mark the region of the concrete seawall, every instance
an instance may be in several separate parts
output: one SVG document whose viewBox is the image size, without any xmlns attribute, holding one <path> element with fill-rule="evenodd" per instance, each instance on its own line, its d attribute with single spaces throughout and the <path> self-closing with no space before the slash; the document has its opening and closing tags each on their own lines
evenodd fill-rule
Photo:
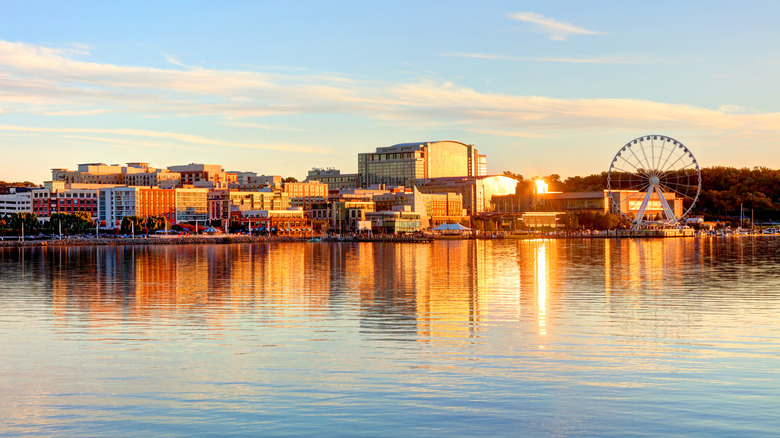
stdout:
<svg viewBox="0 0 780 438">
<path fill-rule="evenodd" d="M 135 238 L 78 238 L 47 240 L 26 240 L 22 242 L 18 240 L 9 241 L 9 240 L 0 241 L 0 248 L 5 247 L 47 247 L 109 245 L 172 245 L 195 244 L 219 244 L 263 242 L 299 242 L 308 240 L 308 238 L 298 237 L 281 237 L 275 236 L 271 237 L 259 236 L 229 235 L 230 236 L 221 235 L 217 236 L 202 236 Z"/>
</svg>

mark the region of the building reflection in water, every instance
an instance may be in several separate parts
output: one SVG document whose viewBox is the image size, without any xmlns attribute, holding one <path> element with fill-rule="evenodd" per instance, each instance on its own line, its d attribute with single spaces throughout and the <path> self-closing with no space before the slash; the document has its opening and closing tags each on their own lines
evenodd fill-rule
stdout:
<svg viewBox="0 0 780 438">
<path fill-rule="evenodd" d="M 251 315 L 258 324 L 285 325 L 297 318 L 324 322 L 332 312 L 356 312 L 354 319 L 366 333 L 385 333 L 390 339 L 445 342 L 449 339 L 479 338 L 492 326 L 486 320 L 517 320 L 519 330 L 550 338 L 554 333 L 556 318 L 566 317 L 561 304 L 580 293 L 601 297 L 607 317 L 611 311 L 635 312 L 639 321 L 644 307 L 654 308 L 658 294 L 693 294 L 701 284 L 689 284 L 688 278 L 701 279 L 705 263 L 711 271 L 716 249 L 710 240 L 689 242 L 655 239 L 577 239 L 573 240 L 441 241 L 431 245 L 352 243 L 278 243 L 242 245 L 132 246 L 32 248 L 19 252 L 19 262 L 32 281 L 43 282 L 51 293 L 53 316 L 65 324 L 71 312 L 87 313 L 90 327 L 107 331 L 128 321 L 153 322 L 162 318 L 187 318 L 216 332 L 226 329 L 226 319 Z M 745 244 L 729 243 L 729 262 L 749 263 L 757 256 Z M 665 310 L 685 319 L 682 307 Z M 721 276 L 735 272 L 723 270 Z"/>
<path fill-rule="evenodd" d="M 275 324 L 297 317 L 313 318 L 341 309 L 358 309 L 360 322 L 368 331 L 386 330 L 390 333 L 413 334 L 414 340 L 478 337 L 485 314 L 518 318 L 520 305 L 518 300 L 520 277 L 517 265 L 517 248 L 510 245 L 499 249 L 491 242 L 453 241 L 430 245 L 408 244 L 324 244 L 290 243 L 245 245 L 132 246 L 34 249 L 40 267 L 37 279 L 51 284 L 54 317 L 65 323 L 70 312 L 77 312 L 83 322 L 85 313 L 95 329 L 118 327 L 128 321 L 153 321 L 168 318 L 188 318 L 217 332 L 225 327 L 224 319 L 254 309 L 262 323 Z"/>
<path fill-rule="evenodd" d="M 534 255 L 535 257 L 536 281 L 536 292 L 538 312 L 538 333 L 541 335 L 546 335 L 547 315 L 547 278 L 548 264 L 546 256 L 546 243 L 542 242 L 536 246 Z"/>
</svg>

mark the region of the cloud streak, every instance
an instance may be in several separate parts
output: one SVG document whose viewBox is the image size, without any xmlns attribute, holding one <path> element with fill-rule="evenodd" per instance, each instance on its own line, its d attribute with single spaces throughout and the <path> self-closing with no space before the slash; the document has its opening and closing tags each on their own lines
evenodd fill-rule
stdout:
<svg viewBox="0 0 780 438">
<path fill-rule="evenodd" d="M 179 133 L 131 129 L 78 128 L 59 128 L 0 125 L 0 132 L 50 133 L 61 134 L 65 137 L 86 139 L 110 143 L 122 142 L 122 138 L 152 138 L 165 140 L 187 145 L 210 146 L 267 150 L 274 150 L 290 152 L 317 153 L 330 153 L 325 149 L 296 145 L 250 143 L 230 142 L 196 135 Z M 113 135 L 116 137 L 107 137 L 87 136 L 82 134 L 106 134 Z"/>
<path fill-rule="evenodd" d="M 521 12 L 519 13 L 509 13 L 508 17 L 518 21 L 534 24 L 539 31 L 548 34 L 549 38 L 553 40 L 562 41 L 566 40 L 569 36 L 576 35 L 600 35 L 602 33 L 575 26 L 569 23 L 563 22 L 532 12 Z"/>
<path fill-rule="evenodd" d="M 429 79 L 408 82 L 362 81 L 338 74 L 297 71 L 289 74 L 209 69 L 187 66 L 175 60 L 176 69 L 158 69 L 139 66 L 125 66 L 84 61 L 87 48 L 61 49 L 0 41 L 0 112 L 3 116 L 26 115 L 41 117 L 38 129 L 8 124 L 0 126 L 0 131 L 92 136 L 94 141 L 111 137 L 116 141 L 144 138 L 214 148 L 224 147 L 311 153 L 331 153 L 326 148 L 292 142 L 273 143 L 232 141 L 193 134 L 132 129 L 46 127 L 49 118 L 78 120 L 80 126 L 89 126 L 92 120 L 106 117 L 164 118 L 201 117 L 214 125 L 225 124 L 242 128 L 241 136 L 251 129 L 285 131 L 291 136 L 312 131 L 310 126 L 295 126 L 288 120 L 283 124 L 259 122 L 270 116 L 342 116 L 356 123 L 367 120 L 424 130 L 449 129 L 507 137 L 550 138 L 565 130 L 601 130 L 609 132 L 619 129 L 646 132 L 649 128 L 699 132 L 703 135 L 726 132 L 746 138 L 764 138 L 780 135 L 780 113 L 752 113 L 724 103 L 716 109 L 635 99 L 569 99 L 484 92 L 454 83 Z M 499 55 L 454 53 L 441 55 L 493 59 L 508 59 Z M 587 62 L 583 60 L 546 60 L 550 62 Z"/>
<path fill-rule="evenodd" d="M 617 57 L 583 58 L 560 58 L 550 57 L 546 58 L 522 57 L 514 57 L 502 55 L 481 53 L 471 53 L 454 52 L 450 53 L 442 53 L 438 56 L 446 57 L 496 60 L 531 62 L 567 63 L 584 64 L 647 64 L 647 61 L 636 58 L 615 56 Z"/>
</svg>

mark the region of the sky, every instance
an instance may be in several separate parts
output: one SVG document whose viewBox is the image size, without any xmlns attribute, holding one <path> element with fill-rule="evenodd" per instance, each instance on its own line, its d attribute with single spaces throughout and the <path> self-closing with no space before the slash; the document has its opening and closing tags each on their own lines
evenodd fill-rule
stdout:
<svg viewBox="0 0 780 438">
<path fill-rule="evenodd" d="M 490 175 L 510 171 L 530 177 L 556 173 L 564 177 L 605 172 L 619 149 L 632 139 L 649 134 L 667 135 L 687 145 L 701 166 L 780 167 L 780 91 L 780 1 L 460 1 L 226 1 L 216 2 L 180 1 L 0 1 L 0 180 L 42 182 L 51 178 L 50 168 L 74 168 L 80 163 L 102 162 L 112 164 L 143 161 L 157 167 L 194 163 L 221 164 L 225 169 L 304 178 L 312 167 L 335 167 L 346 173 L 357 172 L 357 154 L 393 144 L 420 141 L 452 140 L 474 145 L 487 156 Z"/>
</svg>

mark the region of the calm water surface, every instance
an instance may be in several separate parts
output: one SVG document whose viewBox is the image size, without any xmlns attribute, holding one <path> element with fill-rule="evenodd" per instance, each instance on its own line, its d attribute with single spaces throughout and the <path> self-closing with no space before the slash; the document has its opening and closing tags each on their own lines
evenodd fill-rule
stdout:
<svg viewBox="0 0 780 438">
<path fill-rule="evenodd" d="M 780 239 L 769 236 L 720 239 L 625 240 L 449 241 L 430 244 L 313 243 L 0 249 L 0 436 L 172 436 L 275 435 L 314 436 L 779 436 L 780 413 Z"/>
</svg>

